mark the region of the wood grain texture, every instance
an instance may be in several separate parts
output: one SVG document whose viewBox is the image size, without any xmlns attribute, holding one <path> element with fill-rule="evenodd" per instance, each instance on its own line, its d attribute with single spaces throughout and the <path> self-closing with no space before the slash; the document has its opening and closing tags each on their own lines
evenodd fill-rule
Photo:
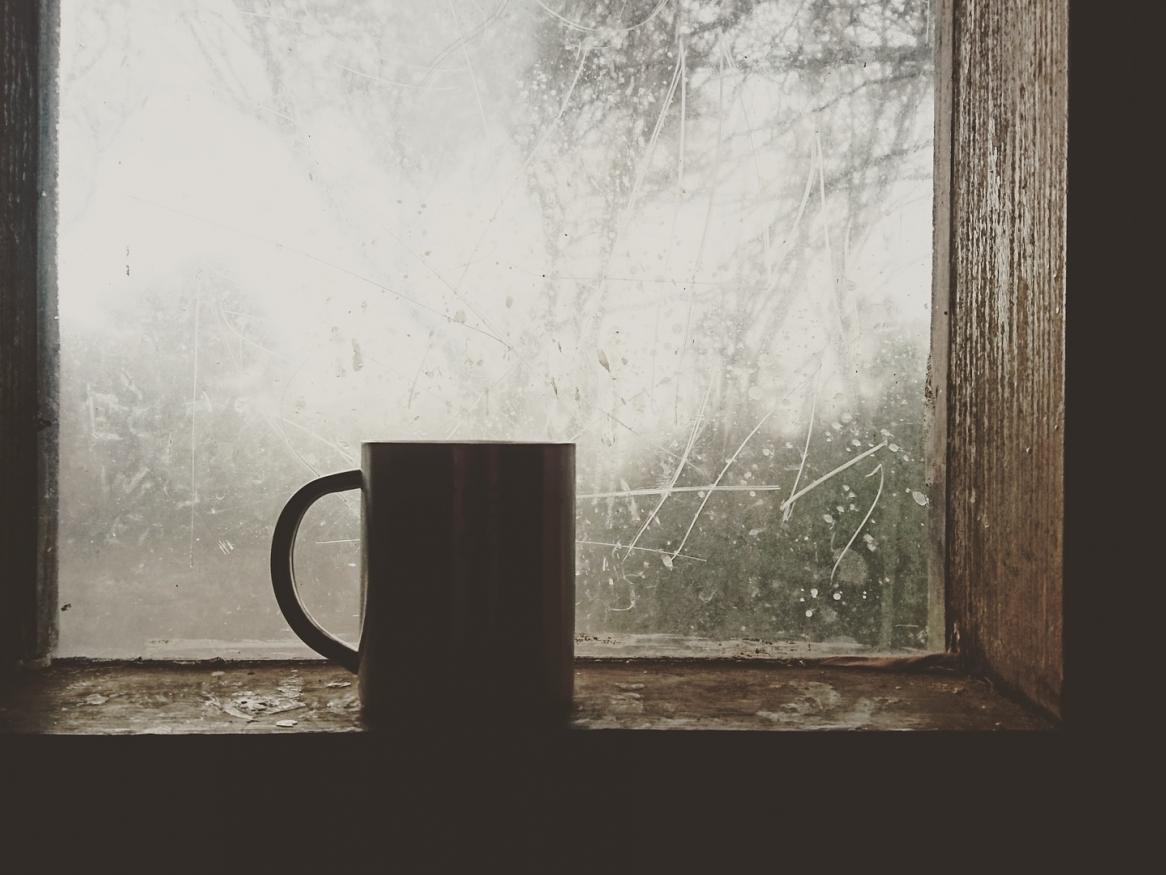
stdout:
<svg viewBox="0 0 1166 875">
<path fill-rule="evenodd" d="M 1058 714 L 1063 680 L 1062 605 L 1064 490 L 1064 373 L 1068 5 L 1052 0 L 1017 3 L 998 0 L 959 0 L 954 7 L 954 51 L 951 324 L 947 486 L 947 608 L 969 669 L 991 675 Z"/>
<path fill-rule="evenodd" d="M 1049 721 L 994 691 L 988 683 L 959 674 L 932 655 L 907 659 L 899 671 L 893 661 L 853 662 L 857 668 L 822 663 L 799 666 L 704 662 L 599 662 L 578 664 L 575 675 L 575 708 L 571 726 L 576 729 L 669 730 L 1045 730 L 1053 728 Z M 99 735 L 265 734 L 357 732 L 366 728 L 361 719 L 354 675 L 325 663 L 243 664 L 109 664 L 81 662 L 21 674 L 0 692 L 0 734 Z"/>
<path fill-rule="evenodd" d="M 40 402 L 49 378 L 40 364 L 44 333 L 42 234 L 46 216 L 41 207 L 43 186 L 41 156 L 45 132 L 46 57 L 43 48 L 55 28 L 42 28 L 41 11 L 53 5 L 23 0 L 1 0 L 0 5 L 0 479 L 0 559 L 0 667 L 47 656 L 50 648 L 56 597 L 51 564 L 40 561 L 53 527 L 42 519 L 43 497 L 54 479 L 47 463 L 55 446 L 55 429 Z"/>
<path fill-rule="evenodd" d="M 951 244 L 952 139 L 954 83 L 953 64 L 953 0 L 935 0 L 933 22 L 935 90 L 933 233 L 931 322 L 931 335 L 926 387 L 925 424 L 927 471 L 927 492 L 932 510 L 928 522 L 928 646 L 937 652 L 949 648 L 946 602 L 947 554 L 947 516 L 945 512 L 947 491 L 948 395 L 951 318 L 950 305 L 952 270 Z"/>
</svg>

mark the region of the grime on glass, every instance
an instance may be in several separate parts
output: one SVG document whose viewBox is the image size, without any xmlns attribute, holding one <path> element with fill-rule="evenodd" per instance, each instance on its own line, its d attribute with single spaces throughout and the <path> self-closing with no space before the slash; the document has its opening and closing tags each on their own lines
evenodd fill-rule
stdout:
<svg viewBox="0 0 1166 875">
<path fill-rule="evenodd" d="M 282 503 L 307 478 L 355 466 L 361 440 L 513 439 L 578 443 L 576 626 L 582 648 L 612 641 L 743 647 L 742 642 L 792 643 L 832 653 L 926 648 L 928 506 L 923 450 L 931 268 L 933 56 L 929 0 L 352 0 L 78 0 L 62 4 L 60 91 L 60 654 L 93 656 L 300 655 L 275 605 L 266 568 L 271 528 Z M 305 520 L 296 560 L 306 603 L 322 624 L 353 641 L 359 633 L 359 500 L 350 494 L 321 501 Z"/>
</svg>

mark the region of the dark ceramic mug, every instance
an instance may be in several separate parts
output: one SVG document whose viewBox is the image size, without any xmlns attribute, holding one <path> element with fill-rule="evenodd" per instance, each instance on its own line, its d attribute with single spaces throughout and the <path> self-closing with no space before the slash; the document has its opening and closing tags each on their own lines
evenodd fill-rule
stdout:
<svg viewBox="0 0 1166 875">
<path fill-rule="evenodd" d="M 478 442 L 364 442 L 361 469 L 320 477 L 296 491 L 278 518 L 272 541 L 271 572 L 276 599 L 292 630 L 312 649 L 358 674 L 363 713 L 372 721 L 406 724 L 473 714 L 530 722 L 560 721 L 569 713 L 573 690 L 575 454 L 574 444 Z M 310 617 L 296 594 L 293 557 L 296 530 L 310 505 L 325 494 L 361 489 L 362 614 L 359 649 L 354 649 L 325 631 Z"/>
</svg>

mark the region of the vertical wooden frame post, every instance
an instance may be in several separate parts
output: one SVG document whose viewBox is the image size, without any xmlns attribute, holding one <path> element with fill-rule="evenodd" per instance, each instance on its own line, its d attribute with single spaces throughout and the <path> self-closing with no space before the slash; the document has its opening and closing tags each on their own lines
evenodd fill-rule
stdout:
<svg viewBox="0 0 1166 875">
<path fill-rule="evenodd" d="M 953 81 L 951 123 L 949 316 L 946 499 L 946 605 L 950 624 L 958 626 L 960 651 L 969 670 L 990 675 L 1053 713 L 1059 713 L 1063 675 L 1063 590 L 1067 112 L 1068 106 L 1068 7 L 1064 0 L 951 0 Z"/>
<path fill-rule="evenodd" d="M 46 661 L 54 643 L 56 604 L 55 546 L 56 532 L 56 357 L 57 337 L 55 282 L 55 148 L 57 29 L 56 0 L 0 0 L 0 668 Z"/>
<path fill-rule="evenodd" d="M 932 15 L 935 84 L 933 229 L 932 264 L 931 338 L 926 391 L 926 422 L 927 484 L 931 510 L 928 543 L 928 647 L 933 650 L 946 650 L 953 646 L 946 608 L 948 497 L 947 489 L 949 352 L 951 315 L 950 298 L 952 271 L 951 234 L 952 134 L 955 82 L 953 71 L 953 0 L 934 0 Z"/>
</svg>

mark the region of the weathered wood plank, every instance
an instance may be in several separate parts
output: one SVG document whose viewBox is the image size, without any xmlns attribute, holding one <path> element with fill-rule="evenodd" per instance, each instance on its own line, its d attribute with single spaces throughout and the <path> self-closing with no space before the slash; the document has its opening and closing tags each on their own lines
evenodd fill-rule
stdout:
<svg viewBox="0 0 1166 875">
<path fill-rule="evenodd" d="M 1064 2 L 1007 3 L 1000 0 L 959 0 L 954 7 L 955 76 L 953 145 L 951 334 L 948 406 L 947 533 L 948 610 L 970 670 L 986 672 L 1058 714 L 1063 679 L 1062 634 L 1065 289 L 1068 11 Z"/>
<path fill-rule="evenodd" d="M 46 317 L 44 293 L 53 268 L 42 259 L 43 230 L 53 225 L 41 163 L 53 98 L 51 69 L 57 28 L 42 19 L 42 13 L 56 5 L 25 0 L 0 0 L 0 479 L 0 558 L 0 667 L 47 656 L 50 649 L 56 598 L 53 565 L 39 559 L 55 536 L 54 519 L 43 518 L 44 498 L 55 489 L 55 431 L 52 413 L 43 406 L 40 399 L 52 397 L 52 367 L 43 367 L 42 345 L 56 341 L 55 323 Z"/>
<path fill-rule="evenodd" d="M 822 665 L 800 667 L 729 663 L 659 663 L 637 660 L 625 663 L 584 663 L 576 668 L 576 712 L 571 726 L 579 729 L 874 730 L 1036 730 L 1052 728 L 1046 720 L 993 691 L 989 684 L 949 671 L 917 672 L 855 669 Z M 353 675 L 323 663 L 156 665 L 80 663 L 20 674 L 0 694 L 0 733 L 151 735 L 168 734 L 247 734 L 363 731 Z"/>
<path fill-rule="evenodd" d="M 935 66 L 934 183 L 931 324 L 931 337 L 927 376 L 925 418 L 928 494 L 933 512 L 929 515 L 928 562 L 928 645 L 933 650 L 946 650 L 951 644 L 946 616 L 947 540 L 947 517 L 946 512 L 948 449 L 948 387 L 950 376 L 951 287 L 952 271 L 951 244 L 952 138 L 954 85 L 953 62 L 953 0 L 935 0 L 933 23 Z"/>
</svg>

